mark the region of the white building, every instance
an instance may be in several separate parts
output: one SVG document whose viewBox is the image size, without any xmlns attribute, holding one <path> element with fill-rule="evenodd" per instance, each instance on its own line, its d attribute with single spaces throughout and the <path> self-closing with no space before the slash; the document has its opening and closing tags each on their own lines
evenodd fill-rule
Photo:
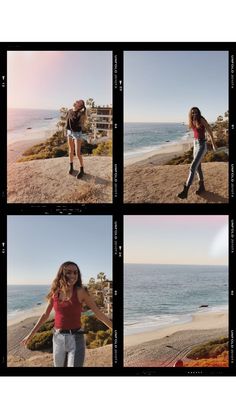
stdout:
<svg viewBox="0 0 236 418">
<path fill-rule="evenodd" d="M 91 122 L 92 138 L 92 143 L 96 142 L 97 143 L 101 141 L 110 140 L 112 139 L 112 126 L 113 111 L 111 106 L 95 106 L 97 107 L 93 107 L 89 108 L 88 113 L 88 119 L 90 124 Z"/>
</svg>

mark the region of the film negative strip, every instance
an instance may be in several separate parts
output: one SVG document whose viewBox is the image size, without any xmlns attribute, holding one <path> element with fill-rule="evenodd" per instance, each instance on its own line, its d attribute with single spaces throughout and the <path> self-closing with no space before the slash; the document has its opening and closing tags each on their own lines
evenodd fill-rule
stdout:
<svg viewBox="0 0 236 418">
<path fill-rule="evenodd" d="M 235 43 L 0 43 L 1 88 L 0 92 L 1 170 L 1 276 L 2 280 L 0 336 L 1 375 L 33 375 L 222 376 L 235 375 L 235 240 Z"/>
</svg>

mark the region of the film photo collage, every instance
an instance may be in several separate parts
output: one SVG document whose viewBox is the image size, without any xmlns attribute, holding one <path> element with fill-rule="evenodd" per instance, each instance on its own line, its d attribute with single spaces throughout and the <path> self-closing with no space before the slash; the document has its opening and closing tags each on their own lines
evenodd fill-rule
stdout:
<svg viewBox="0 0 236 418">
<path fill-rule="evenodd" d="M 100 375 L 161 376 L 236 375 L 234 341 L 235 317 L 234 188 L 235 130 L 235 110 L 234 43 L 1 43 L 0 48 L 0 77 L 1 186 L 0 219 L 1 265 L 0 319 L 0 375 Z"/>
</svg>

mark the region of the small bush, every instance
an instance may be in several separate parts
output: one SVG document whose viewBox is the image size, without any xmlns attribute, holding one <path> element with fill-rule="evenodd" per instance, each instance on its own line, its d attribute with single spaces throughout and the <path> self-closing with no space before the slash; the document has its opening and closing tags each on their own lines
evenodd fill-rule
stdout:
<svg viewBox="0 0 236 418">
<path fill-rule="evenodd" d="M 38 333 L 40 332 L 47 331 L 53 329 L 54 325 L 54 319 L 46 321 L 46 323 L 42 325 L 38 331 Z"/>
<path fill-rule="evenodd" d="M 219 355 L 223 353 L 224 351 L 228 350 L 228 338 L 224 337 L 221 338 L 217 340 L 211 341 L 207 343 L 199 345 L 192 350 L 191 351 L 187 356 L 187 358 L 194 359 L 199 360 L 197 359 L 202 359 L 215 358 Z"/>
<path fill-rule="evenodd" d="M 41 350 L 50 349 L 51 352 L 52 346 L 52 332 L 50 329 L 49 331 L 45 331 L 36 333 L 32 339 L 31 339 L 27 345 L 27 349 L 28 348 L 31 350 Z"/>
<path fill-rule="evenodd" d="M 203 160 L 203 162 L 218 162 L 227 162 L 229 159 L 227 154 L 223 151 L 222 151 L 215 153 L 212 151 L 208 151 Z"/>
<path fill-rule="evenodd" d="M 107 330 L 107 326 L 100 321 L 93 315 L 90 316 L 82 315 L 81 319 L 82 325 L 86 332 L 93 331 L 91 332 L 96 332 L 102 330 Z"/>
<path fill-rule="evenodd" d="M 94 155 L 112 156 L 112 142 L 113 141 L 109 140 L 105 142 L 100 142 L 102 143 L 98 144 L 97 148 L 93 150 L 93 155 Z"/>
</svg>

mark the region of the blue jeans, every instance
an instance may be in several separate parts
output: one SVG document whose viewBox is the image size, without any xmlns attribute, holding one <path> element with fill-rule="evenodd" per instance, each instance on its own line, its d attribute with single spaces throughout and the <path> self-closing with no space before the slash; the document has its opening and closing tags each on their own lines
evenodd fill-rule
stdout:
<svg viewBox="0 0 236 418">
<path fill-rule="evenodd" d="M 53 337 L 53 355 L 54 367 L 83 367 L 84 360 L 85 354 L 85 340 L 83 334 L 66 334 L 60 333 L 56 330 L 54 330 Z M 65 365 L 66 355 L 67 357 L 67 365 Z"/>
<path fill-rule="evenodd" d="M 203 158 L 207 151 L 207 144 L 205 139 L 203 140 L 194 140 L 193 159 L 193 161 L 190 167 L 190 170 L 188 179 L 185 185 L 189 187 L 192 184 L 196 171 L 198 176 L 199 181 L 203 181 L 203 173 L 201 167 L 201 162 Z"/>
</svg>

